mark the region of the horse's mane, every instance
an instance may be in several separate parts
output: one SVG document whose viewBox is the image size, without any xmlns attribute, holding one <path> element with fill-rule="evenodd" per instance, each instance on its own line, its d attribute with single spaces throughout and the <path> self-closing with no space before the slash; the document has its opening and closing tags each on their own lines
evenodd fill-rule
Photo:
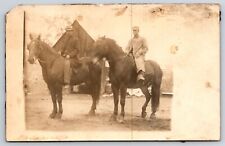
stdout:
<svg viewBox="0 0 225 146">
<path fill-rule="evenodd" d="M 38 43 L 42 45 L 41 47 L 44 49 L 46 49 L 52 53 L 56 55 L 59 55 L 50 45 L 45 42 L 41 40 L 40 39 Z"/>
<path fill-rule="evenodd" d="M 110 48 L 112 48 L 116 50 L 121 53 L 123 53 L 125 52 L 121 49 L 123 48 L 119 46 L 116 42 L 116 41 L 110 38 L 108 38 L 104 37 L 99 39 L 106 41 Z"/>
</svg>

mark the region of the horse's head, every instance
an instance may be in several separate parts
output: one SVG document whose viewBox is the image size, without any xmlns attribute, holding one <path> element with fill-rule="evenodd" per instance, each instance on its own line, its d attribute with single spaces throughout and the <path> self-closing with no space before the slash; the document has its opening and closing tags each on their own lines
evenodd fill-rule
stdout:
<svg viewBox="0 0 225 146">
<path fill-rule="evenodd" d="M 117 53 L 121 53 L 122 50 L 121 49 L 116 43 L 113 39 L 102 37 L 97 40 L 96 41 L 93 45 L 93 47 L 91 51 L 91 55 L 94 59 L 93 60 L 94 63 L 101 59 L 106 58 L 106 60 L 111 61 L 116 58 L 119 54 Z"/>
<path fill-rule="evenodd" d="M 107 38 L 103 37 L 102 37 L 97 40 L 96 41 L 93 45 L 93 47 L 91 51 L 91 56 L 96 59 L 97 57 L 99 60 L 105 57 L 107 57 L 107 56 L 109 49 L 107 41 Z"/>
<path fill-rule="evenodd" d="M 29 55 L 28 59 L 29 63 L 33 64 L 35 61 L 39 56 L 41 51 L 40 42 L 40 35 L 36 36 L 35 36 L 31 34 L 30 35 L 30 40 L 31 40 L 27 47 L 27 48 L 29 51 Z"/>
<path fill-rule="evenodd" d="M 120 57 L 122 56 L 120 55 L 124 55 L 124 53 L 121 47 L 117 45 L 115 41 L 114 40 L 109 38 L 102 37 L 100 38 L 95 42 L 91 51 L 91 55 L 94 59 L 93 60 L 94 63 L 103 58 L 107 58 L 105 59 L 111 62 L 115 61 L 116 60 Z"/>
</svg>

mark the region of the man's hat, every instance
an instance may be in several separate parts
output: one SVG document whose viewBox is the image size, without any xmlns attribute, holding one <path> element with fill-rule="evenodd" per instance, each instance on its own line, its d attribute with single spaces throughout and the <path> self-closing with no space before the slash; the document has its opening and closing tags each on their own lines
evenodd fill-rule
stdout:
<svg viewBox="0 0 225 146">
<path fill-rule="evenodd" d="M 72 31 L 73 29 L 73 27 L 71 25 L 66 27 L 66 31 Z"/>
</svg>

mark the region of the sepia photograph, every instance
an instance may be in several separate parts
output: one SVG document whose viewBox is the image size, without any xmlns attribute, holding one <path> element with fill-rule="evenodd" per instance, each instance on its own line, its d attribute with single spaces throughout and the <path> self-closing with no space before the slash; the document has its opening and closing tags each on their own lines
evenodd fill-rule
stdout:
<svg viewBox="0 0 225 146">
<path fill-rule="evenodd" d="M 146 140 L 150 141 L 167 140 L 220 140 L 220 76 L 219 72 L 220 48 L 220 6 L 215 4 L 78 4 L 76 5 L 24 5 L 13 8 L 6 16 L 6 79 L 7 83 L 6 90 L 6 140 L 11 141 L 95 141 L 129 140 L 133 141 Z"/>
</svg>

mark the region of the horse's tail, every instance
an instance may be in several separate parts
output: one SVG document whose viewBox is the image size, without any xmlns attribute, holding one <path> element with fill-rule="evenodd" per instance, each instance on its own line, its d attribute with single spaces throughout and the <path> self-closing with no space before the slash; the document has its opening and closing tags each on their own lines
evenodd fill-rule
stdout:
<svg viewBox="0 0 225 146">
<path fill-rule="evenodd" d="M 159 67 L 156 72 L 157 72 L 153 82 L 152 91 L 152 101 L 151 99 L 152 112 L 156 112 L 157 108 L 158 109 L 160 101 L 160 96 L 161 92 L 160 91 L 162 79 L 163 73 L 160 67 Z"/>
<path fill-rule="evenodd" d="M 92 68 L 92 72 L 91 76 L 92 75 L 93 84 L 92 86 L 94 87 L 92 87 L 94 91 L 94 95 L 93 97 L 98 105 L 99 99 L 100 101 L 101 90 L 102 74 L 102 70 L 101 66 L 97 65 L 93 65 L 95 66 Z"/>
</svg>

